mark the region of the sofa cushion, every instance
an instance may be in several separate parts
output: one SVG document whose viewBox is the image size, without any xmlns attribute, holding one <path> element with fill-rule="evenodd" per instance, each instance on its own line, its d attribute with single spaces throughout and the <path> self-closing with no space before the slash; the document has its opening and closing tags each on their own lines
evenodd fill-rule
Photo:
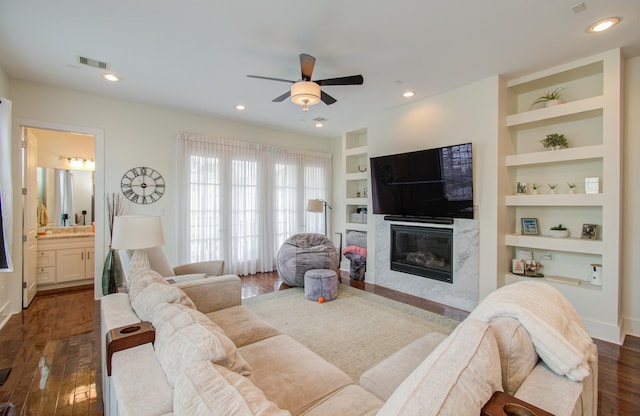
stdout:
<svg viewBox="0 0 640 416">
<path fill-rule="evenodd" d="M 448 336 L 438 332 L 431 332 L 416 340 L 393 354 L 363 373 L 360 378 L 359 383 L 361 386 L 375 394 L 383 400 L 387 400 L 396 389 L 417 366 Z"/>
<path fill-rule="evenodd" d="M 539 358 L 536 352 L 528 332 L 524 328 L 517 320 L 509 318 L 496 318 L 489 323 L 495 335 L 500 355 L 503 387 L 505 392 L 512 395 L 516 392 L 538 362 Z"/>
<path fill-rule="evenodd" d="M 244 306 L 240 305 L 209 313 L 206 316 L 212 321 L 221 327 L 229 338 L 239 347 L 254 343 L 266 338 L 281 334 L 278 330 Z"/>
<path fill-rule="evenodd" d="M 227 359 L 226 367 L 244 376 L 251 376 L 251 368 L 242 356 L 233 342 L 224 332 L 221 328 L 211 321 L 203 314 L 196 310 L 187 307 L 183 305 L 165 304 L 157 307 L 154 311 L 152 322 L 156 328 L 156 348 L 164 348 L 166 342 L 170 342 L 173 334 L 181 329 L 194 324 L 199 324 L 216 337 L 221 344 L 225 352 Z"/>
<path fill-rule="evenodd" d="M 302 415 L 307 416 L 348 415 L 351 416 L 374 416 L 384 403 L 384 402 L 372 393 L 365 389 L 357 385 L 352 385 L 347 386 L 333 394 L 314 406 Z"/>
<path fill-rule="evenodd" d="M 490 327 L 486 323 L 470 319 L 466 319 L 415 369 L 395 391 L 379 412 L 379 416 L 390 415 L 468 415 L 479 414 L 482 407 L 490 398 L 494 391 L 502 391 L 499 353 L 495 337 Z"/>
<path fill-rule="evenodd" d="M 163 369 L 169 383 L 174 386 L 177 377 L 186 366 L 194 362 L 206 360 L 223 365 L 227 365 L 227 356 L 221 342 L 214 334 L 198 323 L 195 323 L 186 327 L 180 329 L 170 335 L 166 342 L 156 345 L 156 355 Z"/>
<path fill-rule="evenodd" d="M 308 409 L 328 395 L 347 385 L 352 384 L 352 380 L 343 372 L 289 336 L 283 335 L 276 335 L 240 348 L 241 353 L 251 366 L 253 370 L 254 383 L 262 390 L 267 398 L 277 404 L 280 408 L 289 410 L 292 415 L 298 415 Z"/>
<path fill-rule="evenodd" d="M 281 410 L 273 403 L 266 399 L 262 391 L 246 378 L 208 361 L 201 361 L 190 364 L 177 378 L 174 390 L 174 414 L 178 416 L 182 415 L 199 416 L 215 415 L 280 416 L 291 415 L 288 411 Z"/>
</svg>

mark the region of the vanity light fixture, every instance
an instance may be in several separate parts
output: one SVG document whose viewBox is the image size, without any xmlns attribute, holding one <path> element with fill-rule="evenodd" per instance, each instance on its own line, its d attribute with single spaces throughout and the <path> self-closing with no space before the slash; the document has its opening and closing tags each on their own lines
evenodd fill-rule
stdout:
<svg viewBox="0 0 640 416">
<path fill-rule="evenodd" d="M 95 159 L 86 159 L 79 157 L 63 156 L 59 156 L 59 160 L 66 160 L 69 168 L 76 169 L 80 169 L 95 170 Z"/>
<path fill-rule="evenodd" d="M 620 22 L 620 18 L 615 17 L 611 17 L 599 21 L 595 23 L 589 27 L 588 32 L 593 33 L 601 32 L 606 30 L 612 27 Z"/>
</svg>

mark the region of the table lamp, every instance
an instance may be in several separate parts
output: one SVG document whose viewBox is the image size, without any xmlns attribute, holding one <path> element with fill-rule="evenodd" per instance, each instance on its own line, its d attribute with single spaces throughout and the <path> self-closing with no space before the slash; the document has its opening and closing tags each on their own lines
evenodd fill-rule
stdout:
<svg viewBox="0 0 640 416">
<path fill-rule="evenodd" d="M 122 249 L 133 250 L 130 267 L 131 269 L 140 267 L 149 268 L 149 261 L 146 253 L 144 249 L 148 248 L 161 246 L 164 244 L 164 240 L 161 217 L 157 216 L 138 216 L 133 215 L 129 216 L 114 216 L 112 243 L 111 246 L 114 249 Z"/>
</svg>

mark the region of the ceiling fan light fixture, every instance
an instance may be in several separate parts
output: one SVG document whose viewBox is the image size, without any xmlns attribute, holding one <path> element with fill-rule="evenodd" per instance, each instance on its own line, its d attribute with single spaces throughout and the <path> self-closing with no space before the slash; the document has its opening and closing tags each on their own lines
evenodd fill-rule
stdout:
<svg viewBox="0 0 640 416">
<path fill-rule="evenodd" d="M 300 81 L 291 85 L 291 101 L 296 104 L 302 106 L 304 112 L 308 111 L 309 106 L 315 105 L 320 102 L 321 91 L 320 87 L 317 83 L 310 81 Z"/>
</svg>

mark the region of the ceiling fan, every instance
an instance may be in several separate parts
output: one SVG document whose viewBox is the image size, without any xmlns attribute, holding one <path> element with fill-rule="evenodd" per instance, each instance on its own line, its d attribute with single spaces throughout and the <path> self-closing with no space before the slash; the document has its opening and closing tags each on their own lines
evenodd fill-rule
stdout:
<svg viewBox="0 0 640 416">
<path fill-rule="evenodd" d="M 337 100 L 328 94 L 321 90 L 320 86 L 355 85 L 363 85 L 363 75 L 357 75 L 319 80 L 311 80 L 316 58 L 310 55 L 302 53 L 300 55 L 301 79 L 297 81 L 253 75 L 247 75 L 247 77 L 291 83 L 291 90 L 272 100 L 274 102 L 281 102 L 290 97 L 295 104 L 301 105 L 304 112 L 308 111 L 309 107 L 316 104 L 321 101 L 328 105 L 334 104 Z"/>
</svg>

